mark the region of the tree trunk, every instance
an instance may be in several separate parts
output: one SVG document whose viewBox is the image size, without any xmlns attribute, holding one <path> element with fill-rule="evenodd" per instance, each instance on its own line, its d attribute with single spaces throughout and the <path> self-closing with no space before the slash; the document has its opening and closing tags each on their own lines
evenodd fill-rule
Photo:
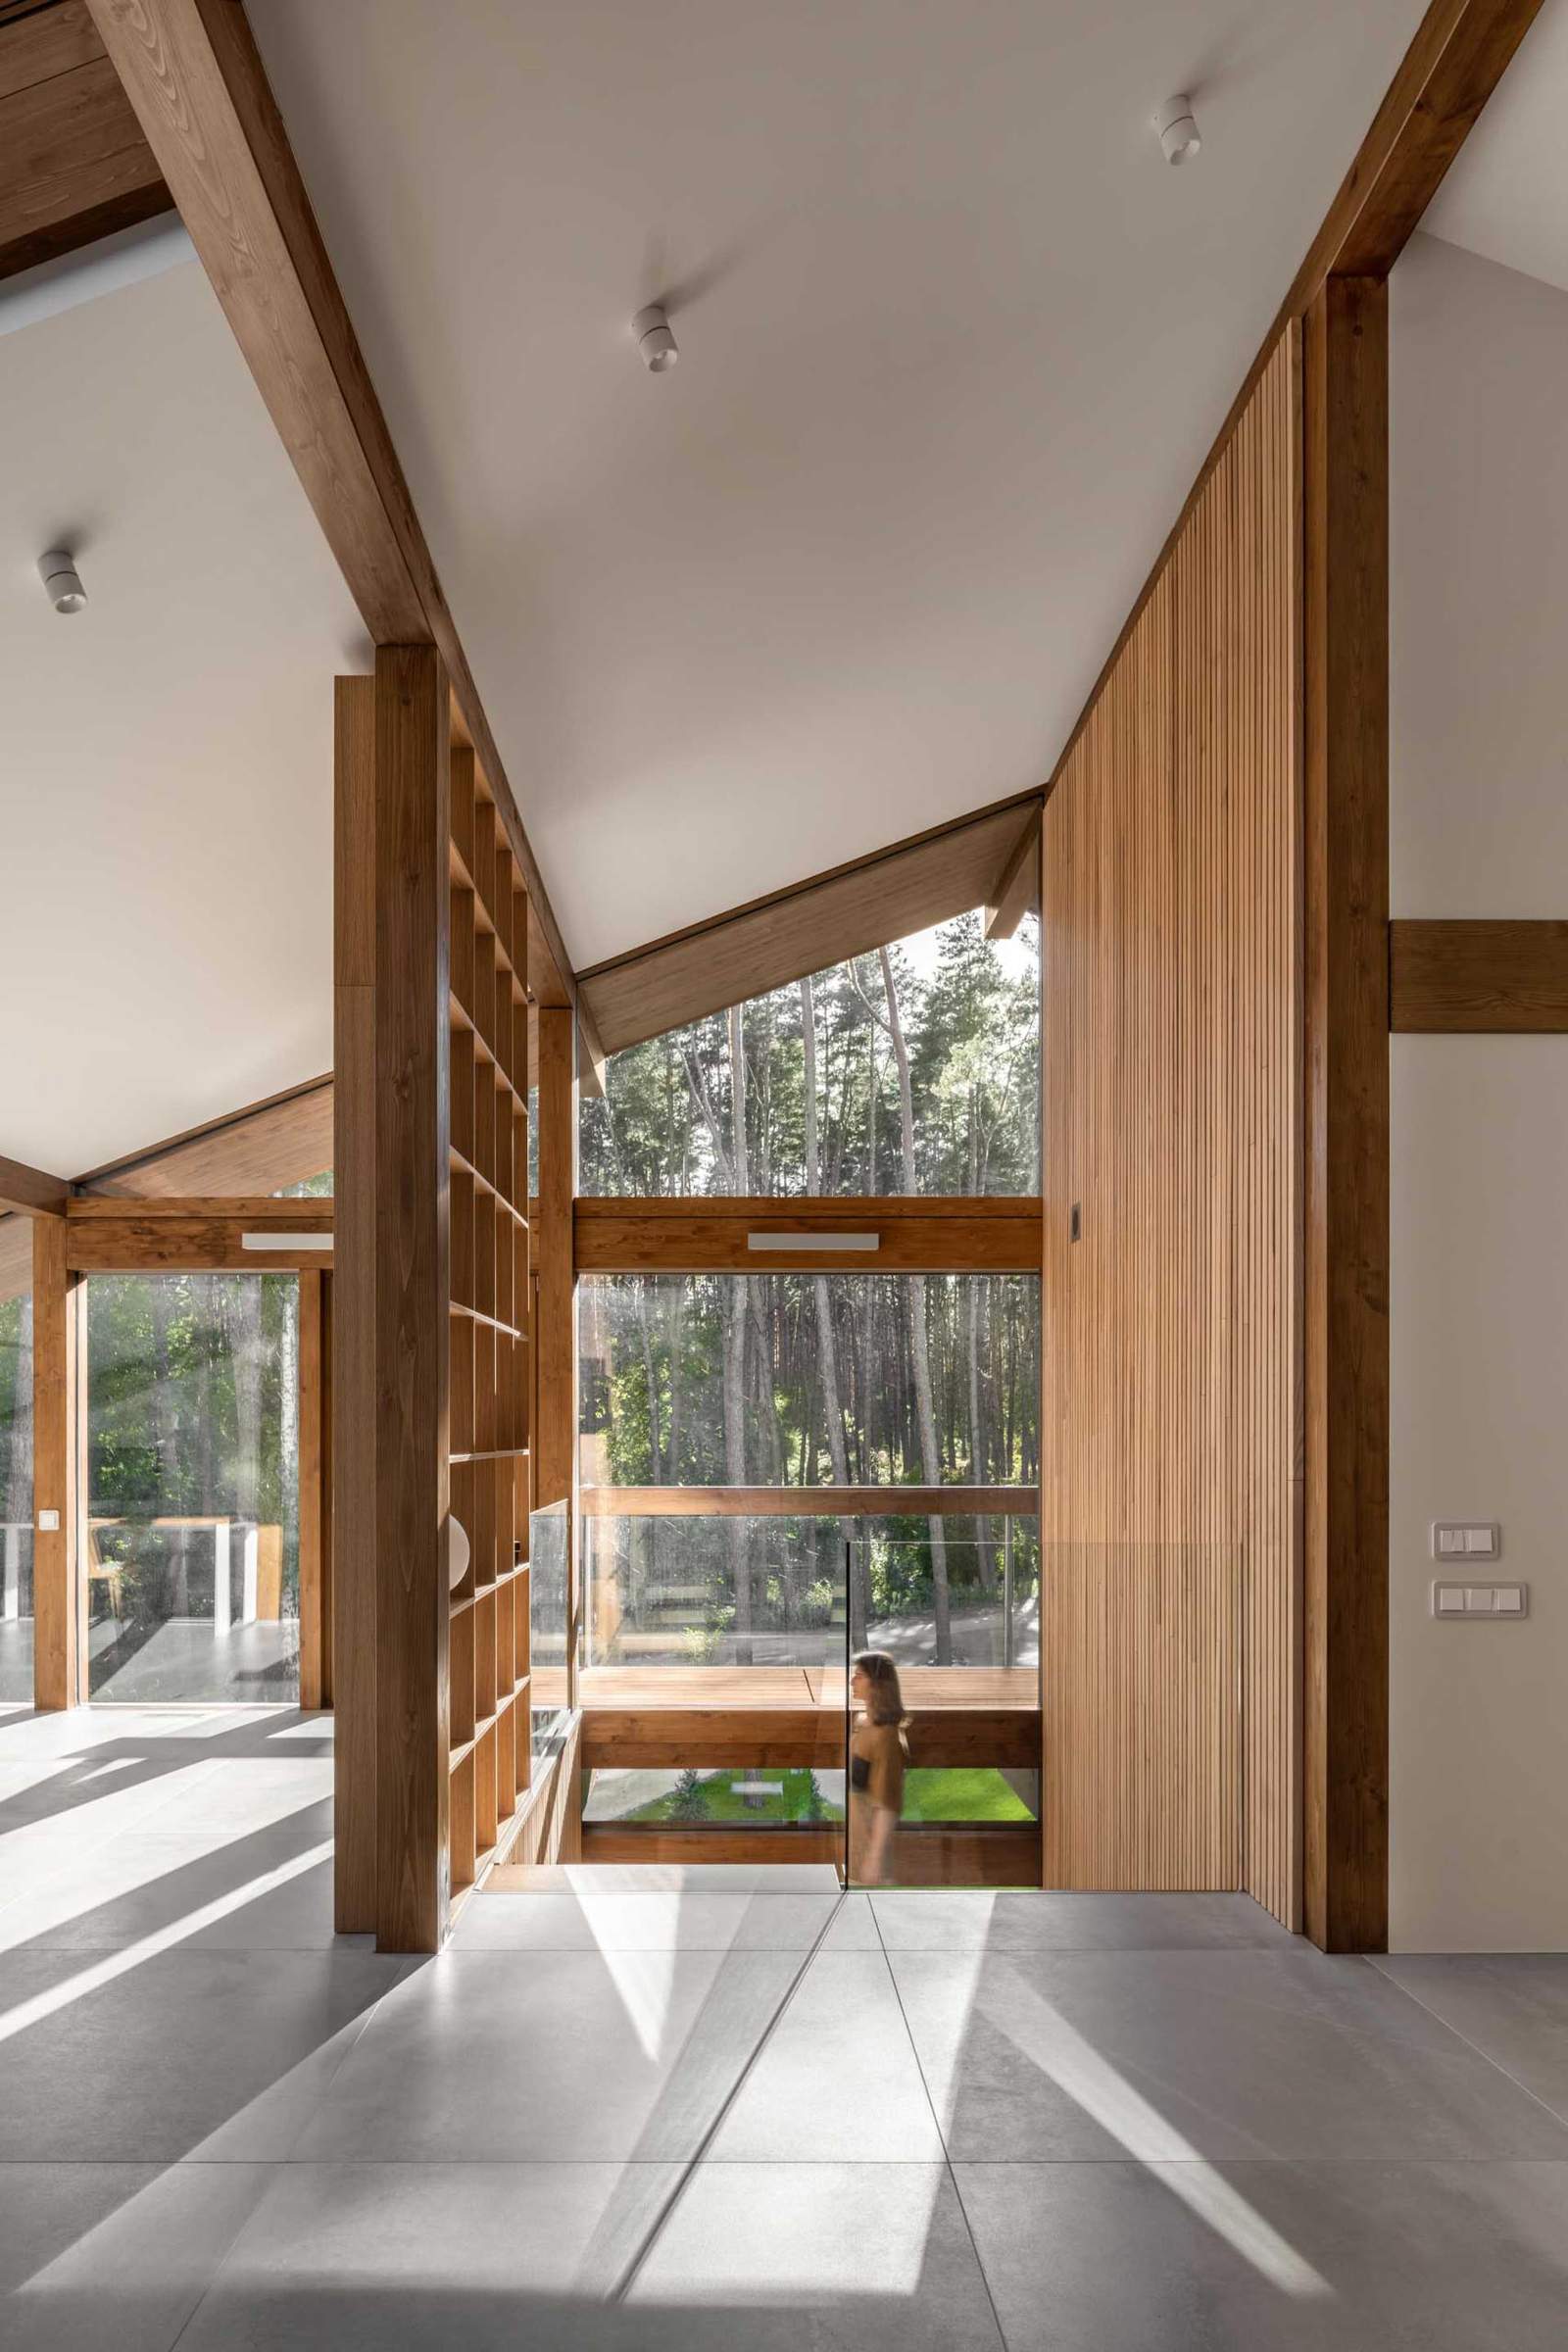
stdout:
<svg viewBox="0 0 1568 2352">
<path fill-rule="evenodd" d="M 911 1275 L 907 1283 L 916 1403 L 922 1460 L 922 1477 L 934 1483 L 940 1481 L 940 1458 L 936 1441 L 923 1278 Z M 893 968 L 886 947 L 879 951 L 887 1004 L 888 1020 L 899 1079 L 904 1185 L 906 1197 L 916 1193 L 916 1177 L 911 1082 L 907 1050 L 903 1031 Z M 937 1664 L 952 1664 L 950 1601 L 944 1530 L 941 1518 L 933 1515 L 928 1522 L 931 1547 Z"/>
<path fill-rule="evenodd" d="M 980 1364 L 981 1341 L 981 1285 L 973 1274 L 964 1277 L 970 1465 L 970 1480 L 977 1485 L 989 1484 L 983 1416 Z M 982 1516 L 976 1522 L 978 1578 L 982 1592 L 991 1592 L 995 1583 L 990 1519 Z M 970 1088 L 968 1188 L 971 1198 L 978 1193 L 979 1146 L 976 1089 Z"/>
<path fill-rule="evenodd" d="M 819 1274 L 811 1278 L 823 1410 L 833 1482 L 841 1487 L 849 1484 L 847 1450 L 837 1373 L 836 1349 L 827 1275 Z M 810 978 L 800 981 L 805 1063 L 805 1170 L 807 1195 L 815 1197 L 820 1191 L 814 1000 Z M 858 1627 L 860 1641 L 868 1640 L 869 1612 L 869 1565 L 863 1542 L 857 1542 L 853 1520 L 842 1518 L 839 1523 L 840 1537 L 853 1571 L 847 1595 L 852 1628 Z"/>
<path fill-rule="evenodd" d="M 747 1484 L 745 1406 L 746 1346 L 750 1315 L 746 1282 L 742 1276 L 730 1283 L 726 1322 L 723 1394 L 726 1481 L 733 1487 Z M 734 1604 L 735 1661 L 744 1667 L 753 1664 L 750 1527 L 745 1519 L 735 1516 L 726 1521 Z M 747 1111 L 742 1006 L 729 1008 L 728 1027 L 732 1074 L 732 1163 L 736 1193 L 748 1193 Z"/>
</svg>

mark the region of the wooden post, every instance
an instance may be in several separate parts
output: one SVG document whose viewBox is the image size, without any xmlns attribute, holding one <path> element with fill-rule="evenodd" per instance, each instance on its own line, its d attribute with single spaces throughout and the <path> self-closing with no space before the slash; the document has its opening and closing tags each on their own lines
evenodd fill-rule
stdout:
<svg viewBox="0 0 1568 2352">
<path fill-rule="evenodd" d="M 534 1500 L 539 1507 L 564 1498 L 568 1504 L 567 1698 L 575 1705 L 575 1664 L 579 1603 L 578 1546 L 574 1508 L 576 1450 L 576 1308 L 572 1226 L 576 1174 L 577 1100 L 574 1018 L 570 1006 L 540 1004 L 537 1008 L 538 1239 L 537 1244 L 537 1396 L 534 1432 Z"/>
<path fill-rule="evenodd" d="M 331 1278 L 323 1271 L 307 1269 L 299 1273 L 299 1545 L 300 1704 L 305 1711 L 318 1711 L 331 1705 L 331 1551 L 330 1368 L 327 1303 Z"/>
<path fill-rule="evenodd" d="M 376 1585 L 375 1143 L 375 680 L 346 676 L 335 683 L 334 1021 L 334 1344 L 332 1366 L 334 1576 L 332 1597 L 334 1749 L 334 1925 L 339 1934 L 372 1934 L 376 1927 Z"/>
<path fill-rule="evenodd" d="M 85 1649 L 77 1544 L 79 1277 L 68 1271 L 64 1217 L 39 1215 L 32 1227 L 34 1604 L 34 1704 L 41 1711 L 71 1708 L 84 1697 Z"/>
<path fill-rule="evenodd" d="M 449 958 L 450 716 L 448 684 L 440 659 L 431 646 L 382 646 L 375 661 L 375 1118 L 374 1256 L 377 1939 L 389 1951 L 434 1951 L 442 1940 L 449 1903 L 447 1675 L 449 1604 L 444 1534 L 448 1508 L 448 1221 L 450 1122 Z"/>
<path fill-rule="evenodd" d="M 1388 1892 L 1389 1095 L 1388 295 L 1383 280 L 1330 277 L 1311 306 L 1305 330 L 1304 958 L 1306 1104 L 1305 1264 L 1304 1917 L 1308 1936 L 1326 1950 L 1377 1950 L 1386 1947 Z"/>
</svg>

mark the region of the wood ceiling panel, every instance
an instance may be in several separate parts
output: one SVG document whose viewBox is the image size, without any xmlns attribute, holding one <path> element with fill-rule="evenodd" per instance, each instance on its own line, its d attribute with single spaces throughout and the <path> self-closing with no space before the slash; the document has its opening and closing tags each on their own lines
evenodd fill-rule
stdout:
<svg viewBox="0 0 1568 2352">
<path fill-rule="evenodd" d="M 578 975 L 578 990 L 592 1015 L 605 1051 L 610 1054 L 988 904 L 1039 808 L 1032 797 L 857 862 Z"/>
</svg>

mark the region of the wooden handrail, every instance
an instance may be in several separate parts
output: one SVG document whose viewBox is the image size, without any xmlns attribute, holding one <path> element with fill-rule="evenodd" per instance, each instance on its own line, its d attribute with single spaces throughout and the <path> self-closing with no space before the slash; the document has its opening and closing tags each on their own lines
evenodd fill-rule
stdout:
<svg viewBox="0 0 1568 2352">
<path fill-rule="evenodd" d="M 1039 1489 L 1032 1487 L 594 1487 L 579 1490 L 579 1514 L 585 1518 L 743 1516 L 818 1518 L 967 1515 L 1039 1516 Z"/>
</svg>

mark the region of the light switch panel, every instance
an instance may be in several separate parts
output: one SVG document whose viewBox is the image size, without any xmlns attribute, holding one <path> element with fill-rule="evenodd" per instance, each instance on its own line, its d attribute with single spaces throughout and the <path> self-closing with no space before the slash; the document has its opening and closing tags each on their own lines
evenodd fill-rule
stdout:
<svg viewBox="0 0 1568 2352">
<path fill-rule="evenodd" d="M 1431 1587 L 1431 1612 L 1435 1617 L 1475 1619 L 1521 1618 L 1529 1614 L 1529 1586 L 1524 1584 L 1455 1584 L 1435 1579 Z"/>
<path fill-rule="evenodd" d="M 37 1515 L 37 1533 L 57 1533 L 60 1528 L 60 1514 L 58 1509 L 41 1509 Z"/>
<path fill-rule="evenodd" d="M 1431 1525 L 1431 1554 L 1436 1559 L 1494 1559 L 1501 1556 L 1500 1523 L 1440 1522 Z"/>
</svg>

